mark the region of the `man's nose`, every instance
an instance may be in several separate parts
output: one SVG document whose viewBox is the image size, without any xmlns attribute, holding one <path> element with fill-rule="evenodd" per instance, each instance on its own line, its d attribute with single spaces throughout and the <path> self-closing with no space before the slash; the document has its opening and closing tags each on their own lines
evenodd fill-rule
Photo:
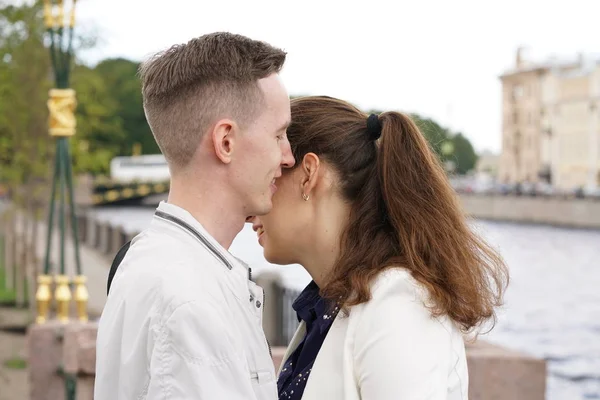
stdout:
<svg viewBox="0 0 600 400">
<path fill-rule="evenodd" d="M 294 167 L 295 163 L 295 160 L 291 150 L 291 145 L 290 147 L 289 141 L 286 140 L 286 141 L 283 148 L 282 165 L 285 168 L 290 168 Z"/>
<path fill-rule="evenodd" d="M 254 223 L 256 217 L 254 216 L 248 216 L 245 221 L 247 223 Z"/>
</svg>

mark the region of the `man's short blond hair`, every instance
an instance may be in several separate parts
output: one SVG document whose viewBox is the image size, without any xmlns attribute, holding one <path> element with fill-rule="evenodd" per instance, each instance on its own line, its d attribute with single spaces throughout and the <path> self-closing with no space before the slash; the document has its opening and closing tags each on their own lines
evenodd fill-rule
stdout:
<svg viewBox="0 0 600 400">
<path fill-rule="evenodd" d="M 195 152 L 204 132 L 220 118 L 231 118 L 243 126 L 258 116 L 264 103 L 262 93 L 258 85 L 258 80 L 280 71 L 286 59 L 286 53 L 266 43 L 231 33 L 219 32 L 197 37 L 185 44 L 177 45 L 155 55 L 141 65 L 140 72 L 144 108 L 146 117 L 158 145 L 171 167 L 185 167 Z"/>
</svg>

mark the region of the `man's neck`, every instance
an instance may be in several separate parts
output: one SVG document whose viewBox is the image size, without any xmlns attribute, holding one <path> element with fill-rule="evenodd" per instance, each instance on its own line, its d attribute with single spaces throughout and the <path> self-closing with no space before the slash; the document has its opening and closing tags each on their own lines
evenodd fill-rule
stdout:
<svg viewBox="0 0 600 400">
<path fill-rule="evenodd" d="M 232 197 L 224 191 L 218 190 L 209 191 L 200 189 L 202 183 L 196 181 L 190 185 L 187 180 L 181 179 L 172 179 L 170 190 L 167 202 L 182 208 L 191 214 L 204 228 L 223 248 L 228 250 L 236 236 L 243 228 L 246 218 L 233 210 Z"/>
</svg>

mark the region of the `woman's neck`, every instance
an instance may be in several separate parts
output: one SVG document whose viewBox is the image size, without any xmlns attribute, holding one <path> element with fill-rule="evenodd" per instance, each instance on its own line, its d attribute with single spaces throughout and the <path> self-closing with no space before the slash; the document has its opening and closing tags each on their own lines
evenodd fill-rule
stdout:
<svg viewBox="0 0 600 400">
<path fill-rule="evenodd" d="M 300 263 L 307 271 L 320 288 L 324 286 L 340 254 L 340 250 L 341 238 L 349 217 L 350 207 L 340 199 L 334 198 L 322 201 L 315 209 L 316 222 L 310 229 L 306 247 L 301 257 Z"/>
</svg>

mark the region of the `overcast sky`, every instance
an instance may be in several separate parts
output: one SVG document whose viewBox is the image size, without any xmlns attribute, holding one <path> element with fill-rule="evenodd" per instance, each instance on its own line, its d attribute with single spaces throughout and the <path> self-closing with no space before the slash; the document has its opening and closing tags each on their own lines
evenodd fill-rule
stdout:
<svg viewBox="0 0 600 400">
<path fill-rule="evenodd" d="M 140 60 L 173 44 L 213 31 L 229 31 L 266 41 L 287 51 L 289 56 L 282 75 L 291 95 L 324 94 L 345 99 L 365 109 L 397 110 L 420 113 L 465 134 L 478 149 L 500 150 L 500 126 L 501 100 L 499 75 L 513 65 L 517 47 L 526 46 L 532 58 L 543 60 L 553 55 L 564 58 L 575 57 L 579 51 L 590 55 L 600 53 L 600 0 L 547 1 L 529 0 L 479 1 L 420 0 L 416 1 L 370 1 L 306 0 L 302 1 L 268 0 L 244 1 L 222 0 L 78 0 L 78 25 L 85 30 L 95 30 L 101 38 L 99 47 L 79 55 L 85 62 L 94 63 L 103 58 L 120 56 Z"/>
</svg>

